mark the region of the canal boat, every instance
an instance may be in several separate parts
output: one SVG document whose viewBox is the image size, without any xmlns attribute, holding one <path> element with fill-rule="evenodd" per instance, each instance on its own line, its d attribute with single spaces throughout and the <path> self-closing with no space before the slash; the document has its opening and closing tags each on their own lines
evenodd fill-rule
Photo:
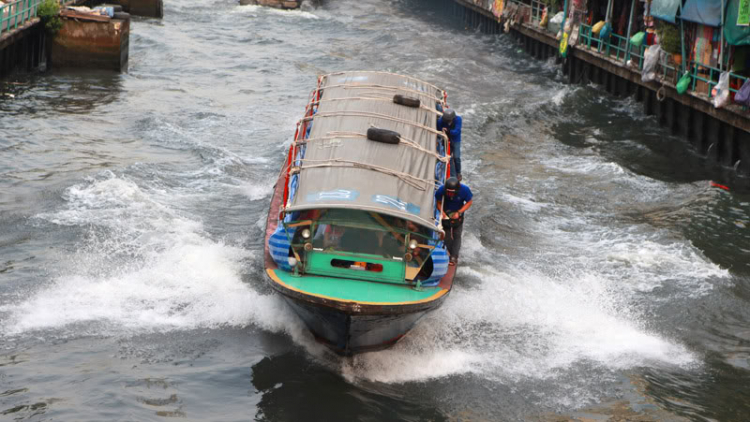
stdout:
<svg viewBox="0 0 750 422">
<path fill-rule="evenodd" d="M 418 321 L 445 301 L 452 287 L 456 267 L 449 264 L 449 257 L 443 241 L 444 232 L 434 196 L 436 190 L 450 173 L 449 144 L 444 134 L 436 130 L 437 120 L 446 104 L 447 93 L 431 84 L 411 77 L 389 73 L 357 71 L 330 74 L 320 77 L 296 131 L 274 189 L 267 221 L 265 240 L 265 270 L 270 284 L 286 301 L 318 340 L 340 354 L 347 355 L 386 348 L 394 344 L 412 329 Z"/>
</svg>

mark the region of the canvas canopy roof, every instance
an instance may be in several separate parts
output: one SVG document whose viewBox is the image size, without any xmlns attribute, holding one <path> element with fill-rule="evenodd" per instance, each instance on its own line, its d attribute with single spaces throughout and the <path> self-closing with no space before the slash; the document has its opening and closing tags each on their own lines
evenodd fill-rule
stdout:
<svg viewBox="0 0 750 422">
<path fill-rule="evenodd" d="M 686 0 L 684 5 L 680 14 L 681 19 L 715 27 L 720 27 L 722 20 L 722 0 Z"/>
<path fill-rule="evenodd" d="M 652 0 L 651 5 L 650 12 L 652 16 L 658 19 L 674 23 L 676 22 L 675 16 L 681 4 L 681 0 Z"/>
<path fill-rule="evenodd" d="M 343 72 L 327 75 L 321 82 L 322 97 L 316 113 L 312 118 L 312 127 L 305 144 L 304 159 L 299 163 L 299 188 L 286 212 L 314 209 L 335 208 L 370 211 L 403 218 L 435 230 L 434 201 L 436 166 L 438 161 L 436 124 L 438 116 L 435 106 L 443 97 L 443 92 L 433 85 L 413 78 L 382 72 Z M 368 140 L 366 134 L 369 127 L 374 127 L 396 131 L 402 136 L 399 144 L 389 144 Z M 395 93 L 422 100 L 420 109 L 393 103 Z"/>
</svg>

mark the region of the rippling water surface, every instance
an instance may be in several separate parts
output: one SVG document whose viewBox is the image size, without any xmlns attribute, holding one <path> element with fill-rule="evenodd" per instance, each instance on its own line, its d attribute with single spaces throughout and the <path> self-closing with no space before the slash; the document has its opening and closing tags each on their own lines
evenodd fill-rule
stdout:
<svg viewBox="0 0 750 422">
<path fill-rule="evenodd" d="M 330 0 L 313 11 L 284 12 L 222 1 L 166 1 L 164 20 L 133 19 L 128 74 L 68 71 L 16 76 L 0 83 L 0 346 L 0 420 L 161 420 L 167 417 L 221 421 L 378 420 L 466 421 L 620 417 L 636 420 L 748 420 L 750 406 L 750 195 L 710 188 L 711 166 L 680 145 L 633 101 L 614 99 L 593 86 L 566 86 L 556 64 L 528 58 L 509 37 L 484 35 L 458 25 L 456 20 L 418 0 Z M 363 68 L 409 74 L 447 88 L 450 102 L 464 117 L 464 175 L 477 196 L 469 216 L 457 285 L 446 303 L 391 350 L 342 359 L 322 349 L 265 283 L 262 271 L 262 229 L 274 179 L 318 74 Z"/>
</svg>

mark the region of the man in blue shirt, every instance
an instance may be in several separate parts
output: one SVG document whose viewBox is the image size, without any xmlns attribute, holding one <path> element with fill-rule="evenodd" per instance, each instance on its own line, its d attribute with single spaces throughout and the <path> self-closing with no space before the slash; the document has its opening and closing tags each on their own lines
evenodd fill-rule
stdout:
<svg viewBox="0 0 750 422">
<path fill-rule="evenodd" d="M 473 195 L 469 187 L 459 182 L 457 178 L 452 177 L 447 180 L 443 186 L 439 187 L 435 194 L 436 203 L 441 212 L 442 223 L 446 234 L 444 241 L 450 255 L 450 265 L 455 265 L 457 261 L 461 244 L 461 239 L 463 220 L 463 214 L 471 207 Z"/>
<path fill-rule="evenodd" d="M 449 139 L 452 158 L 453 163 L 452 166 L 451 176 L 456 176 L 459 182 L 462 180 L 461 171 L 461 140 L 462 118 L 456 114 L 454 110 L 447 108 L 443 111 L 443 115 L 437 120 L 437 130 L 441 131 L 447 135 Z"/>
</svg>

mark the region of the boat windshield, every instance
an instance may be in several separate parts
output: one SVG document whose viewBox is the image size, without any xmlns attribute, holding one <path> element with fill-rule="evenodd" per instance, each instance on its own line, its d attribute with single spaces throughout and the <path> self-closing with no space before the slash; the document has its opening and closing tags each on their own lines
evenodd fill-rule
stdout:
<svg viewBox="0 0 750 422">
<path fill-rule="evenodd" d="M 389 258 L 402 258 L 408 250 L 408 242 L 413 239 L 420 244 L 426 244 L 429 238 L 429 230 L 406 220 L 370 212 L 332 209 L 322 211 L 315 215 L 308 216 L 312 221 L 312 247 L 316 250 L 340 251 L 349 253 L 377 255 Z"/>
</svg>

